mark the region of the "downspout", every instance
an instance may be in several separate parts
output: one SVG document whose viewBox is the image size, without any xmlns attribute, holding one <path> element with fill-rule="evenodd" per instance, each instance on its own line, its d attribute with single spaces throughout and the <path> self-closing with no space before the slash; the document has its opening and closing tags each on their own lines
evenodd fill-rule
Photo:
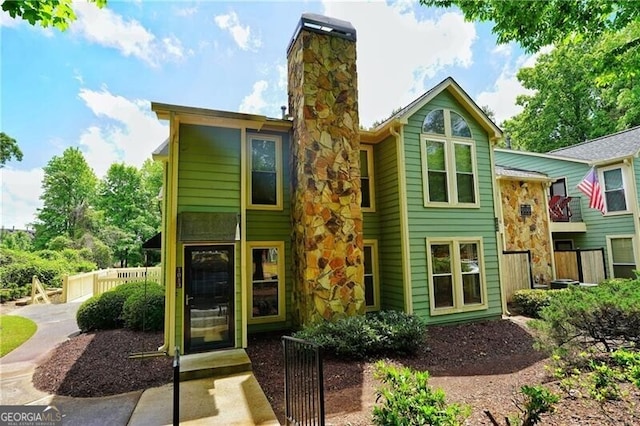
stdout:
<svg viewBox="0 0 640 426">
<path fill-rule="evenodd" d="M 406 177 L 404 149 L 404 140 L 403 127 L 401 123 L 397 123 L 399 126 L 399 132 L 394 128 L 395 122 L 389 128 L 390 134 L 396 138 L 396 153 L 398 164 L 398 190 L 400 218 L 401 242 L 401 253 L 403 261 L 403 277 L 405 312 L 408 314 L 413 314 L 412 289 L 411 268 L 410 261 L 410 250 L 408 220 L 408 216 L 406 186 Z"/>
<path fill-rule="evenodd" d="M 504 315 L 512 315 L 508 310 L 505 292 L 504 291 L 504 282 L 502 262 L 502 253 L 504 249 L 503 215 L 502 208 L 501 195 L 495 171 L 495 159 L 494 153 L 495 139 L 490 139 L 490 146 L 491 180 L 493 188 L 493 197 L 494 211 L 496 215 L 497 225 L 495 230 L 496 234 L 497 251 L 497 255 L 499 274 L 498 273 L 502 314 Z"/>
</svg>

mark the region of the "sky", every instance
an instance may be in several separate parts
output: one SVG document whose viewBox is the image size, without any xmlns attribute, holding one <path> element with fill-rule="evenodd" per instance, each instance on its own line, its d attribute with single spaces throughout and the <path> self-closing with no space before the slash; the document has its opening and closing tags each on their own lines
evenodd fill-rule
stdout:
<svg viewBox="0 0 640 426">
<path fill-rule="evenodd" d="M 406 105 L 451 75 L 480 106 L 486 105 L 495 113 L 497 125 L 522 110 L 515 103 L 516 96 L 526 92 L 515 77 L 519 68 L 535 64 L 535 56 L 528 55 L 515 44 L 497 45 L 489 23 L 465 22 L 459 10 L 428 8 L 407 0 L 397 2 L 269 1 L 237 2 L 205 1 L 109 1 L 104 9 L 77 0 L 73 5 L 77 17 L 68 30 L 35 27 L 0 12 L 0 130 L 16 139 L 24 155 L 22 162 L 11 160 L 0 172 L 1 197 L 0 225 L 5 228 L 24 229 L 36 220 L 37 209 L 41 207 L 43 167 L 70 146 L 79 148 L 98 177 L 102 178 L 111 164 L 121 162 L 139 167 L 168 136 L 168 122 L 158 120 L 150 108 L 151 102 L 251 113 L 280 118 L 282 105 L 287 105 L 286 49 L 303 12 L 312 12 L 352 22 L 357 32 L 357 73 L 361 124 L 366 126 L 388 117 L 393 110 Z"/>
</svg>

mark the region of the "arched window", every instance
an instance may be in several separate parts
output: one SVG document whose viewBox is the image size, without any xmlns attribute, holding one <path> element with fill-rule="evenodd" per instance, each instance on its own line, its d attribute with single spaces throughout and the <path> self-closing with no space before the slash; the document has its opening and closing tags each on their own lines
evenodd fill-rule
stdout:
<svg viewBox="0 0 640 426">
<path fill-rule="evenodd" d="M 445 129 L 444 110 L 438 109 L 430 112 L 425 118 L 423 123 L 422 132 L 425 133 L 432 133 L 436 134 L 445 135 Z"/>
<path fill-rule="evenodd" d="M 467 123 L 463 117 L 456 112 L 450 111 L 451 127 L 452 136 L 460 137 L 464 137 L 471 138 L 471 132 L 469 127 Z"/>
</svg>

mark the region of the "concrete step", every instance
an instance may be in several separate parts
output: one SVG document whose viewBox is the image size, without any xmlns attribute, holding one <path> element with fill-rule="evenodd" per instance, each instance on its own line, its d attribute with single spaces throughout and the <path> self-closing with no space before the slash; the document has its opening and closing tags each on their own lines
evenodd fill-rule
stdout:
<svg viewBox="0 0 640 426">
<path fill-rule="evenodd" d="M 244 349 L 229 349 L 203 353 L 186 355 L 180 357 L 180 381 L 196 380 L 204 378 L 225 376 L 250 371 L 252 371 L 251 362 Z"/>
</svg>

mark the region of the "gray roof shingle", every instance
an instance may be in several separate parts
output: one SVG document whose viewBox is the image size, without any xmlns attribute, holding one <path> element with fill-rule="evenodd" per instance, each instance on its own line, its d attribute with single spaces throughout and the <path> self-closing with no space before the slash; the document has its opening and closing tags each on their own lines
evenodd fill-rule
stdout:
<svg viewBox="0 0 640 426">
<path fill-rule="evenodd" d="M 640 125 L 633 128 L 591 140 L 586 141 L 575 145 L 550 151 L 548 154 L 557 156 L 577 159 L 589 161 L 601 161 L 634 155 L 640 153 Z"/>
</svg>

